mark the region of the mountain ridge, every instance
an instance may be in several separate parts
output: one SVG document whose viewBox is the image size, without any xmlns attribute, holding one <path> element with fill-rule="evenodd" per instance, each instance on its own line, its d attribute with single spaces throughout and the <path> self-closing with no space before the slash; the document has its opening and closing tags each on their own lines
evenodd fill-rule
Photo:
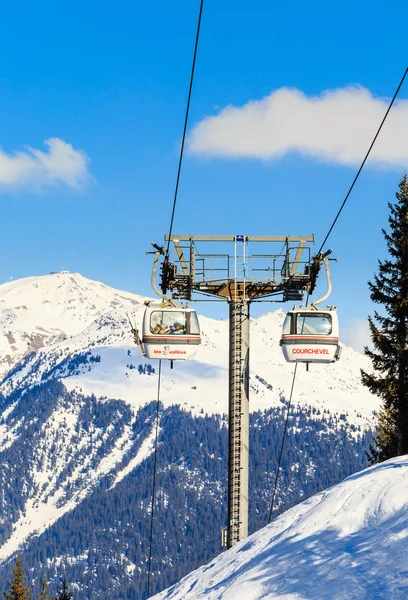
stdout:
<svg viewBox="0 0 408 600">
<path fill-rule="evenodd" d="M 48 344 L 67 339 L 79 333 L 96 318 L 120 305 L 132 306 L 143 303 L 144 297 L 114 289 L 104 284 L 84 277 L 78 273 L 58 272 L 51 274 L 24 278 L 0 284 L 0 329 L 2 333 L 0 337 L 0 375 L 4 374 L 30 351 L 34 351 Z"/>
</svg>

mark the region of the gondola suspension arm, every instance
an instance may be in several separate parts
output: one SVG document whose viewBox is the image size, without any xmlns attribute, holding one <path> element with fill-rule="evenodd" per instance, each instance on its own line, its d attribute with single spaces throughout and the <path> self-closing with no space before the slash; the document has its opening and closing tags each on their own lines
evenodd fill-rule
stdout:
<svg viewBox="0 0 408 600">
<path fill-rule="evenodd" d="M 330 269 L 329 264 L 329 260 L 328 255 L 332 253 L 332 249 L 328 250 L 320 259 L 324 262 L 326 275 L 327 283 L 328 288 L 326 293 L 322 297 L 317 300 L 313 301 L 310 306 L 314 308 L 317 305 L 325 301 L 330 295 L 332 291 L 332 285 Z M 332 260 L 337 260 L 336 258 Z"/>
<path fill-rule="evenodd" d="M 157 271 L 158 262 L 160 257 L 166 253 L 164 247 L 161 247 L 154 242 L 152 242 L 152 246 L 156 249 L 152 271 L 151 278 L 151 286 L 153 290 L 158 296 L 162 298 L 165 303 L 171 302 L 170 299 L 157 288 L 155 282 Z"/>
</svg>

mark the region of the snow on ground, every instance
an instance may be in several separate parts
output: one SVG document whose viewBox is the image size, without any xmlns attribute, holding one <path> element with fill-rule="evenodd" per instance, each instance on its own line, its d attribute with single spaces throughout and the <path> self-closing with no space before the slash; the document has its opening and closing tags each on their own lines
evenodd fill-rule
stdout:
<svg viewBox="0 0 408 600">
<path fill-rule="evenodd" d="M 0 428 L 0 451 L 4 450 L 11 446 L 14 442 L 17 437 L 17 433 L 22 425 L 21 421 L 12 427 L 7 424 L 7 420 L 17 405 L 17 401 L 10 405 L 7 409 L 3 411 L 1 415 Z"/>
<path fill-rule="evenodd" d="M 78 422 L 78 406 L 59 406 L 44 426 L 46 433 L 45 442 L 38 449 L 38 466 L 30 473 L 36 485 L 34 496 L 27 497 L 23 513 L 20 518 L 13 526 L 12 536 L 0 547 L 0 562 L 10 557 L 31 534 L 39 535 L 65 514 L 76 507 L 92 490 L 99 479 L 110 472 L 120 463 L 132 446 L 131 433 L 136 416 L 124 429 L 123 433 L 116 441 L 109 453 L 95 466 L 93 457 L 104 439 L 110 434 L 109 428 L 103 432 L 96 430 L 90 432 L 94 441 L 90 444 L 90 437 L 83 437 L 75 446 L 76 452 L 84 447 L 90 448 L 87 459 L 76 466 L 69 477 L 58 488 L 57 483 L 63 469 L 72 459 L 72 448 Z M 154 434 L 150 434 L 143 443 L 136 456 L 130 462 L 128 466 L 119 473 L 113 485 L 115 485 L 148 457 L 152 450 Z M 49 447 L 55 443 L 55 435 L 64 430 L 64 442 L 58 444 L 58 459 L 55 467 L 48 464 L 50 457 Z M 65 489 L 72 483 L 78 490 L 69 500 L 64 500 Z"/>
<path fill-rule="evenodd" d="M 2 384 L 1 391 L 6 394 L 17 387 L 23 387 L 45 380 L 52 368 L 50 376 L 61 378 L 67 387 L 102 397 L 122 399 L 137 408 L 157 398 L 157 362 L 150 361 L 156 372 L 153 376 L 138 373 L 137 367 L 149 361 L 140 356 L 132 338 L 126 312 L 130 314 L 140 328 L 144 310 L 143 297 L 113 289 L 101 283 L 87 279 L 78 274 L 57 273 L 40 277 L 32 277 L 0 285 L 0 327 L 4 328 L 0 341 L 0 372 L 7 360 L 14 362 L 29 349 L 38 349 L 21 368 Z M 163 381 L 161 398 L 165 406 L 177 404 L 194 413 L 226 413 L 228 409 L 228 321 L 201 317 L 202 343 L 194 361 L 175 361 L 174 370 L 170 370 L 168 362 L 163 361 Z M 345 345 L 340 362 L 328 365 L 312 365 L 308 373 L 302 364 L 298 370 L 293 400 L 295 404 L 310 406 L 346 416 L 348 421 L 365 428 L 373 425 L 373 411 L 378 410 L 379 402 L 361 383 L 360 368 L 370 369 L 368 359 Z M 288 397 L 292 380 L 293 365 L 285 362 L 279 344 L 285 312 L 281 309 L 266 313 L 251 322 L 251 377 L 250 410 L 263 410 L 280 404 L 282 395 Z M 72 371 L 62 361 L 89 352 L 100 362 L 93 362 Z"/>
<path fill-rule="evenodd" d="M 201 317 L 202 343 L 194 361 L 175 361 L 172 371 L 167 360 L 162 362 L 162 387 L 161 400 L 165 406 L 177 404 L 196 415 L 202 412 L 223 414 L 228 412 L 228 322 Z M 361 383 L 360 368 L 370 369 L 369 360 L 350 347 L 344 346 L 340 361 L 327 365 L 311 365 L 308 373 L 302 364 L 298 368 L 293 400 L 294 405 L 308 405 L 340 415 L 344 414 L 349 422 L 365 428 L 373 425 L 373 411 L 378 410 L 379 402 Z M 120 345 L 92 347 L 92 354 L 101 355 L 101 362 L 93 365 L 91 370 L 65 379 L 64 384 L 70 389 L 80 389 L 88 393 L 123 399 L 136 408 L 157 398 L 157 374 L 158 361 L 149 361 L 157 372 L 152 376 L 141 375 L 136 369 L 126 368 L 129 363 L 136 365 L 149 362 L 138 355 L 137 350 L 127 335 Z M 282 323 L 285 315 L 284 311 L 278 310 L 251 321 L 251 351 L 250 360 L 251 372 L 250 411 L 263 410 L 280 404 L 282 395 L 288 398 L 292 381 L 294 366 L 284 360 L 279 343 Z M 138 311 L 140 321 L 142 311 Z"/>
<path fill-rule="evenodd" d="M 136 456 L 131 459 L 125 468 L 120 471 L 117 475 L 110 489 L 112 489 L 147 458 L 153 453 L 154 449 L 156 433 L 156 429 L 155 424 L 153 424 L 152 431 L 145 439 L 141 445 L 139 450 Z M 158 437 L 160 434 L 161 428 L 158 426 Z M 125 448 L 125 453 L 127 450 Z"/>
<path fill-rule="evenodd" d="M 103 314 L 79 333 L 66 340 L 54 343 L 40 349 L 16 372 L 2 383 L 1 391 L 6 394 L 17 387 L 23 387 L 47 380 L 47 376 L 61 378 L 68 389 L 102 397 L 123 399 L 136 409 L 157 398 L 157 375 L 158 361 L 149 361 L 141 356 L 133 341 L 124 308 Z M 174 370 L 170 369 L 169 361 L 163 361 L 162 370 L 163 374 L 161 400 L 165 406 L 177 404 L 194 414 L 207 413 L 228 413 L 228 322 L 201 317 L 202 343 L 194 361 L 174 361 Z M 373 425 L 373 411 L 378 410 L 379 402 L 361 383 L 360 368 L 370 369 L 369 359 L 344 345 L 340 362 L 327 365 L 312 365 L 307 373 L 304 365 L 299 365 L 293 399 L 293 405 L 309 406 L 347 417 L 348 422 L 365 428 Z M 251 362 L 250 411 L 267 409 L 281 404 L 281 398 L 289 396 L 294 366 L 284 360 L 279 344 L 284 311 L 277 310 L 251 321 Z M 94 360 L 72 371 L 63 361 L 90 352 Z M 134 319 L 140 324 L 144 310 L 143 304 L 133 309 Z M 139 372 L 138 367 L 149 363 L 157 372 L 151 375 Z"/>
<path fill-rule="evenodd" d="M 330 489 L 318 494 L 283 514 L 272 523 L 224 553 L 207 565 L 191 573 L 177 584 L 155 596 L 155 600 L 357 600 L 407 600 L 408 591 L 408 456 L 396 458 L 353 475 Z"/>
<path fill-rule="evenodd" d="M 150 361 L 156 373 L 149 375 L 141 374 L 135 369 L 130 370 L 125 366 L 130 362 L 127 354 L 128 350 L 132 348 L 133 358 L 138 350 L 127 345 L 123 347 L 97 348 L 91 352 L 101 356 L 101 362 L 94 365 L 91 371 L 64 379 L 63 384 L 70 390 L 80 390 L 84 393 L 125 400 L 135 409 L 157 399 L 158 376 L 158 365 L 156 361 Z M 219 367 L 195 361 L 190 363 L 180 362 L 175 363 L 173 371 L 167 362 L 162 365 L 162 374 L 160 399 L 165 407 L 177 404 L 197 415 L 203 410 L 209 413 L 226 413 L 228 409 L 227 370 Z M 133 359 L 136 365 L 150 362 L 137 356 Z"/>
</svg>

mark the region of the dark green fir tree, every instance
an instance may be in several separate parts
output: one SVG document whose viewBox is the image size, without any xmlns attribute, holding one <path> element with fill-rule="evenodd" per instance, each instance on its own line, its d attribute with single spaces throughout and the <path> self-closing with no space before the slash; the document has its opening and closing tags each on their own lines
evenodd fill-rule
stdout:
<svg viewBox="0 0 408 600">
<path fill-rule="evenodd" d="M 380 462 L 397 455 L 408 454 L 408 346 L 407 342 L 408 320 L 408 181 L 405 173 L 399 184 L 399 190 L 396 194 L 397 201 L 393 204 L 389 203 L 389 231 L 383 230 L 383 234 L 387 244 L 388 256 L 384 261 L 378 260 L 378 271 L 374 276 L 374 280 L 368 283 L 371 298 L 380 308 L 374 311 L 374 316 L 368 318 L 373 349 L 365 348 L 365 354 L 371 359 L 373 372 L 362 371 L 362 383 L 382 399 L 382 405 L 377 424 L 377 437 L 371 448 L 370 462 Z"/>
<path fill-rule="evenodd" d="M 13 575 L 12 579 L 9 584 L 9 590 L 3 593 L 5 600 L 31 600 L 31 594 L 29 589 L 26 585 L 24 579 L 24 574 L 22 566 L 20 557 L 18 557 L 16 561 L 16 565 L 13 569 Z"/>
<path fill-rule="evenodd" d="M 73 597 L 66 580 L 64 576 L 61 586 L 57 593 L 56 600 L 73 600 Z"/>
<path fill-rule="evenodd" d="M 377 417 L 376 436 L 370 445 L 368 451 L 366 454 L 371 464 L 379 463 L 390 458 L 398 455 L 398 434 L 395 410 L 394 409 L 383 406 L 380 410 Z"/>
</svg>

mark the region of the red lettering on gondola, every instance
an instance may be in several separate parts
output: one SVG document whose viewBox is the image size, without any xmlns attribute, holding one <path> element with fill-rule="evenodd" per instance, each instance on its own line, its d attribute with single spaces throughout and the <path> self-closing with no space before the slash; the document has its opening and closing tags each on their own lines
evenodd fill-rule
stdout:
<svg viewBox="0 0 408 600">
<path fill-rule="evenodd" d="M 329 353 L 328 349 L 316 348 L 295 348 L 291 350 L 293 354 L 321 354 L 328 355 Z"/>
<path fill-rule="evenodd" d="M 186 351 L 180 350 L 169 350 L 171 351 L 167 351 L 163 352 L 164 355 L 170 354 L 171 355 L 186 355 L 187 353 Z M 162 355 L 162 351 L 160 348 L 160 350 L 154 349 L 154 354 L 161 355 Z"/>
</svg>

